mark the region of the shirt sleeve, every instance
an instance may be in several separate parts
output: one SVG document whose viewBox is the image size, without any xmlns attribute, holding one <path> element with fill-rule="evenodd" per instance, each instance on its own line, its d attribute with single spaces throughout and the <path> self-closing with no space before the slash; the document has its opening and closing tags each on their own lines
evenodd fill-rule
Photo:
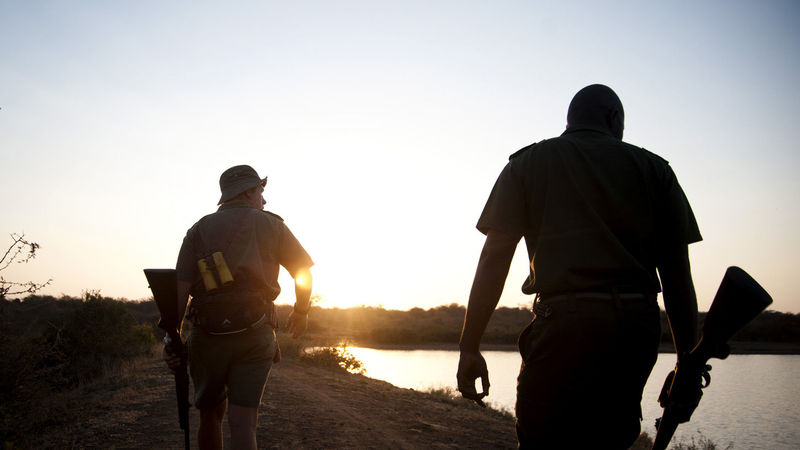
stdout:
<svg viewBox="0 0 800 450">
<path fill-rule="evenodd" d="M 294 278 L 299 270 L 310 268 L 314 264 L 311 258 L 290 230 L 281 222 L 280 242 L 278 258 L 278 263 L 283 266 Z"/>
<path fill-rule="evenodd" d="M 522 182 L 514 172 L 513 161 L 507 164 L 498 177 L 477 223 L 477 230 L 486 235 L 490 229 L 502 231 L 512 234 L 523 235 L 527 228 L 525 193 Z"/>
<path fill-rule="evenodd" d="M 657 213 L 657 223 L 659 227 L 660 242 L 665 245 L 688 245 L 702 240 L 698 225 L 688 200 L 678 181 L 676 175 L 668 164 L 666 167 L 663 202 Z"/>
<path fill-rule="evenodd" d="M 192 230 L 190 229 L 185 236 L 179 252 L 178 258 L 176 264 L 176 274 L 177 280 L 182 281 L 193 282 L 195 278 L 195 272 L 197 269 L 194 247 L 192 243 L 191 234 Z"/>
</svg>

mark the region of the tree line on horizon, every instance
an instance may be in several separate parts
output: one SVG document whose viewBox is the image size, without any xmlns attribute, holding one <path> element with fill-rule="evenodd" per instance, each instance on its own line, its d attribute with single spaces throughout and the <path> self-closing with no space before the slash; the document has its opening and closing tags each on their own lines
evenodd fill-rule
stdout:
<svg viewBox="0 0 800 450">
<path fill-rule="evenodd" d="M 335 308 L 313 308 L 309 318 L 309 332 L 331 337 L 344 337 L 360 344 L 387 345 L 458 344 L 466 307 L 454 303 L 427 309 L 413 308 L 408 311 L 387 310 L 379 307 L 360 306 L 343 309 Z M 758 316 L 730 339 L 735 352 L 738 343 L 791 344 L 800 352 L 800 315 L 768 310 Z M 515 308 L 498 307 L 492 316 L 482 340 L 483 344 L 515 345 L 520 332 L 533 318 L 532 310 L 522 307 Z M 661 310 L 661 342 L 666 346 L 673 344 L 665 310 Z M 699 325 L 703 323 L 707 312 L 700 312 Z M 766 351 L 767 346 L 759 346 Z M 287 315 L 290 308 L 286 306 Z"/>
<path fill-rule="evenodd" d="M 458 344 L 466 307 L 455 303 L 425 309 L 417 307 L 405 311 L 365 305 L 347 308 L 321 308 L 313 305 L 309 318 L 308 334 L 313 341 L 328 343 L 347 342 L 360 345 L 396 345 L 409 346 L 429 344 Z M 87 300 L 65 296 L 59 297 L 30 295 L 24 299 L 4 300 L 0 306 L 0 336 L 19 333 L 22 325 L 27 331 L 46 327 L 68 312 L 74 310 Z M 800 315 L 769 310 L 762 313 L 733 337 L 732 342 L 779 344 L 796 344 L 800 349 Z M 521 307 L 513 308 L 499 306 L 492 316 L 482 342 L 494 345 L 515 345 L 519 334 L 533 317 L 530 309 Z M 135 301 L 105 298 L 106 301 L 119 303 L 138 324 L 150 326 L 156 339 L 164 335 L 156 326 L 159 318 L 157 309 L 153 301 Z M 662 342 L 666 345 L 672 342 L 665 311 L 661 310 Z M 291 305 L 278 305 L 279 323 L 283 323 L 291 310 Z M 701 325 L 706 313 L 701 312 L 699 316 Z M 97 292 L 94 297 L 101 297 Z"/>
</svg>

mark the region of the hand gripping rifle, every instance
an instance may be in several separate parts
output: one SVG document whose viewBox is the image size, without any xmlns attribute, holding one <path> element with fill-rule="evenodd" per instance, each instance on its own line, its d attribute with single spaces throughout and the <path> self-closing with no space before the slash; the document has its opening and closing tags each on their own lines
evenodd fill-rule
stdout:
<svg viewBox="0 0 800 450">
<path fill-rule="evenodd" d="M 710 385 L 710 374 L 711 366 L 706 363 L 711 357 L 725 359 L 731 353 L 727 341 L 768 306 L 772 301 L 770 295 L 750 276 L 739 267 L 728 267 L 704 321 L 701 339 L 692 351 L 680 357 L 675 369 L 668 374 L 658 400 L 664 410 L 661 418 L 656 420 L 657 432 L 653 447 L 654 450 L 665 450 L 679 424 L 689 421 L 702 396 L 702 389 Z"/>
<path fill-rule="evenodd" d="M 181 359 L 181 365 L 174 373 L 178 407 L 180 428 L 184 430 L 185 449 L 190 450 L 189 436 L 190 432 L 189 427 L 189 378 L 187 370 L 188 355 L 178 329 L 181 318 L 177 309 L 177 286 L 176 273 L 174 269 L 143 269 L 161 316 L 158 326 L 166 332 L 165 344 L 167 352 L 174 355 L 179 355 Z"/>
</svg>

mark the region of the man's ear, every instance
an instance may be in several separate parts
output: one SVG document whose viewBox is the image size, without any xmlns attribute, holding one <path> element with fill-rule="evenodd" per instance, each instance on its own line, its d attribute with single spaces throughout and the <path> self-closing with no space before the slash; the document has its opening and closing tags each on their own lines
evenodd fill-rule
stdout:
<svg viewBox="0 0 800 450">
<path fill-rule="evenodd" d="M 613 135 L 619 139 L 622 139 L 624 128 L 624 117 L 622 113 L 617 109 L 615 109 L 606 115 L 606 125 Z"/>
</svg>

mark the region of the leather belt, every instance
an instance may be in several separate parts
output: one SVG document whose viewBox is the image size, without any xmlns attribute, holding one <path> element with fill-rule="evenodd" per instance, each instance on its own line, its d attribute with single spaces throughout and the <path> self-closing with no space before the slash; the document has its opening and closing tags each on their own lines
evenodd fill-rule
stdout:
<svg viewBox="0 0 800 450">
<path fill-rule="evenodd" d="M 633 293 L 615 293 L 607 291 L 579 291 L 577 292 L 570 292 L 551 295 L 540 295 L 539 297 L 540 301 L 557 301 L 572 298 L 580 300 L 607 300 L 612 301 L 616 299 L 623 300 L 632 300 L 630 301 L 655 299 L 657 294 Z"/>
<path fill-rule="evenodd" d="M 553 295 L 546 295 L 537 294 L 535 301 L 534 299 L 532 310 L 536 317 L 549 317 L 553 311 L 549 303 L 570 299 L 585 301 L 605 301 L 611 304 L 615 308 L 621 308 L 623 302 L 651 301 L 655 302 L 657 294 L 633 293 L 629 292 L 621 293 L 617 292 L 615 288 L 609 291 L 581 291 L 561 293 Z"/>
</svg>

